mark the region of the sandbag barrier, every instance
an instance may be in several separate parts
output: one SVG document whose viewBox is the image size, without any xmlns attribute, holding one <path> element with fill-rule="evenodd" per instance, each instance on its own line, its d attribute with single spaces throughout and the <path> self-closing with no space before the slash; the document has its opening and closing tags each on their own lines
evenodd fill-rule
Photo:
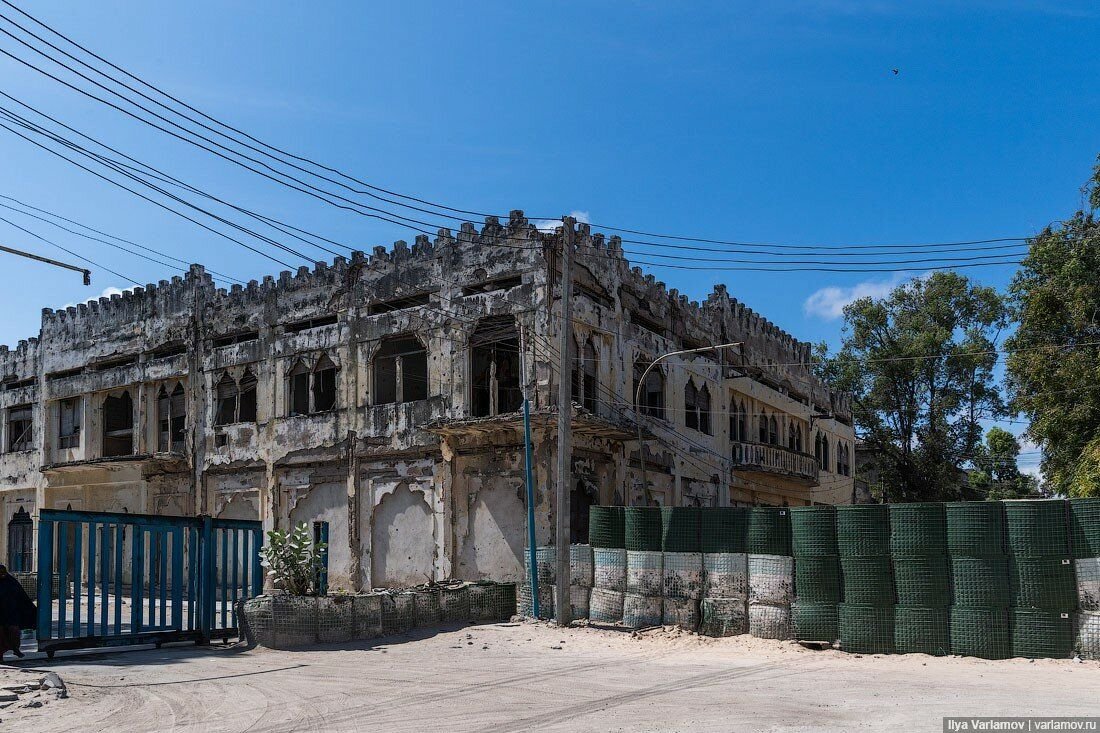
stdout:
<svg viewBox="0 0 1100 733">
<path fill-rule="evenodd" d="M 408 589 L 357 594 L 336 594 L 328 596 L 293 596 L 284 594 L 262 595 L 243 602 L 243 616 L 249 641 L 268 648 L 288 649 L 319 643 L 340 643 L 367 640 L 450 622 L 458 623 L 506 621 L 516 613 L 516 584 L 486 581 L 471 583 L 457 582 L 430 584 Z"/>
</svg>

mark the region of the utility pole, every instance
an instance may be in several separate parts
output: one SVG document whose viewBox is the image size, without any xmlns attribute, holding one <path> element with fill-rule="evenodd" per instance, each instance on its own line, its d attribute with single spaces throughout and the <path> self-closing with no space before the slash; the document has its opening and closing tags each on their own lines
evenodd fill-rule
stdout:
<svg viewBox="0 0 1100 733">
<path fill-rule="evenodd" d="M 571 623 L 570 580 L 570 500 L 572 441 L 571 423 L 572 411 L 573 328 L 572 323 L 572 276 L 574 247 L 575 219 L 564 215 L 562 231 L 560 348 L 558 411 L 558 465 L 555 497 L 556 517 L 555 545 L 556 557 L 556 592 L 555 617 L 559 625 L 566 626 Z"/>
<path fill-rule="evenodd" d="M 83 276 L 83 283 L 86 287 L 91 284 L 91 271 L 87 269 L 20 250 L 0 245 L 0 251 L 34 260 L 55 266 L 81 273 Z"/>
</svg>

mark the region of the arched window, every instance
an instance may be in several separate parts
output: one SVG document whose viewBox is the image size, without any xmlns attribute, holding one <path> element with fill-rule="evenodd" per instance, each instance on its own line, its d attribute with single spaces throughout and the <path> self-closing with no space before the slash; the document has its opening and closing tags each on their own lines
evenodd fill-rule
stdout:
<svg viewBox="0 0 1100 733">
<path fill-rule="evenodd" d="M 519 341 L 514 318 L 510 316 L 483 318 L 470 338 L 472 376 L 471 411 L 474 417 L 493 416 L 518 411 L 522 405 L 521 375 L 519 368 Z"/>
<path fill-rule="evenodd" d="M 814 456 L 820 468 L 822 465 L 822 439 L 820 433 L 815 433 L 814 440 Z"/>
<path fill-rule="evenodd" d="M 19 507 L 12 517 L 8 524 L 8 549 L 7 568 L 13 572 L 31 572 L 33 565 L 33 525 L 31 516 L 23 507 Z"/>
<path fill-rule="evenodd" d="M 830 446 L 827 436 L 822 436 L 822 445 L 820 466 L 822 470 L 830 470 Z"/>
<path fill-rule="evenodd" d="M 802 453 L 803 447 L 803 434 L 800 425 L 796 426 L 795 439 L 795 450 Z"/>
<path fill-rule="evenodd" d="M 697 406 L 699 414 L 699 429 L 703 434 L 712 435 L 711 418 L 711 400 L 709 390 L 707 386 L 703 385 L 699 390 L 697 397 Z"/>
<path fill-rule="evenodd" d="M 773 445 L 779 445 L 779 438 L 778 423 L 774 415 L 769 418 L 768 424 L 769 428 L 769 438 L 768 442 Z"/>
<path fill-rule="evenodd" d="M 734 442 L 744 442 L 746 439 L 746 417 L 743 404 L 737 400 L 731 399 L 730 410 L 730 439 Z"/>
<path fill-rule="evenodd" d="M 216 396 L 216 404 L 215 425 L 227 425 L 237 421 L 237 411 L 238 389 L 237 383 L 228 372 L 224 372 L 215 386 Z"/>
<path fill-rule="evenodd" d="M 685 420 L 685 426 L 690 429 L 699 430 L 699 418 L 697 400 L 698 396 L 698 392 L 692 379 L 689 379 L 684 388 Z"/>
<path fill-rule="evenodd" d="M 104 399 L 102 409 L 103 418 L 102 447 L 102 456 L 106 457 L 132 455 L 134 451 L 133 434 L 134 417 L 133 412 L 133 401 L 127 389 L 118 395 L 109 395 Z"/>
<path fill-rule="evenodd" d="M 759 431 L 758 442 L 762 444 L 768 443 L 768 417 L 766 412 L 761 412 L 758 418 L 758 423 Z"/>
<path fill-rule="evenodd" d="M 289 393 L 288 402 L 290 415 L 304 415 L 310 413 L 310 370 L 303 361 L 298 360 L 288 373 L 288 389 Z"/>
<path fill-rule="evenodd" d="M 792 450 L 796 450 L 796 433 L 795 426 L 792 421 L 788 426 L 788 436 L 787 447 Z"/>
<path fill-rule="evenodd" d="M 30 404 L 10 407 L 8 411 L 7 423 L 8 435 L 8 450 L 13 452 L 29 450 L 32 448 L 33 408 Z"/>
<path fill-rule="evenodd" d="M 250 369 L 246 368 L 238 384 L 238 405 L 237 422 L 257 422 L 257 380 Z"/>
<path fill-rule="evenodd" d="M 427 352 L 417 339 L 410 336 L 387 339 L 383 342 L 374 360 L 374 404 L 400 403 L 427 399 L 428 388 Z"/>
<path fill-rule="evenodd" d="M 337 394 L 336 385 L 336 379 L 337 369 L 335 365 L 324 352 L 315 364 L 312 373 L 312 385 L 311 389 L 313 401 L 312 412 L 321 412 L 331 410 L 335 407 Z"/>
<path fill-rule="evenodd" d="M 638 411 L 646 415 L 663 419 L 665 415 L 664 408 L 664 395 L 665 381 L 664 376 L 659 367 L 653 367 L 646 376 L 645 383 L 640 392 L 640 401 L 635 406 Z M 639 395 L 638 386 L 642 375 L 650 364 L 645 360 L 638 360 L 634 366 L 634 394 Z"/>
<path fill-rule="evenodd" d="M 583 407 L 591 412 L 596 412 L 598 408 L 597 388 L 598 382 L 598 354 L 591 337 L 585 343 L 582 351 L 581 372 L 581 403 Z"/>
<path fill-rule="evenodd" d="M 161 385 L 158 391 L 157 409 L 158 429 L 158 451 L 162 452 L 177 451 L 183 451 L 185 439 L 186 409 L 185 391 L 181 382 L 177 382 L 170 392 L 167 385 Z"/>
</svg>

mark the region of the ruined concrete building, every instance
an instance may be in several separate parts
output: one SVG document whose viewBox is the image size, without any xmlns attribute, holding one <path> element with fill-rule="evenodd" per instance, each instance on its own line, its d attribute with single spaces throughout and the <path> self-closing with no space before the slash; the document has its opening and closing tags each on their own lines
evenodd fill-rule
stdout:
<svg viewBox="0 0 1100 733">
<path fill-rule="evenodd" d="M 517 210 L 504 225 L 490 217 L 479 233 L 472 225 L 404 243 L 224 290 L 197 264 L 185 276 L 62 310 L 43 310 L 40 336 L 0 350 L 0 457 L 1 547 L 10 566 L 29 570 L 34 561 L 34 523 L 38 507 L 262 519 L 269 528 L 324 519 L 330 527 L 330 584 L 350 589 L 406 585 L 447 577 L 509 579 L 521 575 L 525 525 L 521 395 L 531 400 L 539 543 L 552 538 L 558 377 L 560 237 L 539 232 Z M 574 289 L 573 454 L 572 526 L 576 538 L 586 537 L 588 504 L 634 502 L 695 505 L 844 503 L 851 499 L 853 430 L 848 399 L 827 389 L 809 370 L 810 349 L 728 295 L 721 285 L 700 305 L 628 265 L 617 237 L 608 239 L 579 226 Z M 639 373 L 655 358 L 670 351 L 730 342 L 743 346 L 661 362 L 640 390 L 649 486 L 640 486 L 634 395 Z"/>
</svg>

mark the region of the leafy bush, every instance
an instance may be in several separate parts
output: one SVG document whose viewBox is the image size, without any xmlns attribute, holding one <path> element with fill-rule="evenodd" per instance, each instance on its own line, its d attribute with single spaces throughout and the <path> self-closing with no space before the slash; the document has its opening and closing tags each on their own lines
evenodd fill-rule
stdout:
<svg viewBox="0 0 1100 733">
<path fill-rule="evenodd" d="M 304 596 L 317 594 L 316 584 L 319 572 L 322 568 L 322 552 L 325 548 L 324 542 L 315 544 L 305 523 L 300 523 L 289 531 L 272 530 L 268 532 L 268 543 L 260 550 L 261 564 L 268 569 L 267 573 L 277 587 L 292 595 Z"/>
</svg>

